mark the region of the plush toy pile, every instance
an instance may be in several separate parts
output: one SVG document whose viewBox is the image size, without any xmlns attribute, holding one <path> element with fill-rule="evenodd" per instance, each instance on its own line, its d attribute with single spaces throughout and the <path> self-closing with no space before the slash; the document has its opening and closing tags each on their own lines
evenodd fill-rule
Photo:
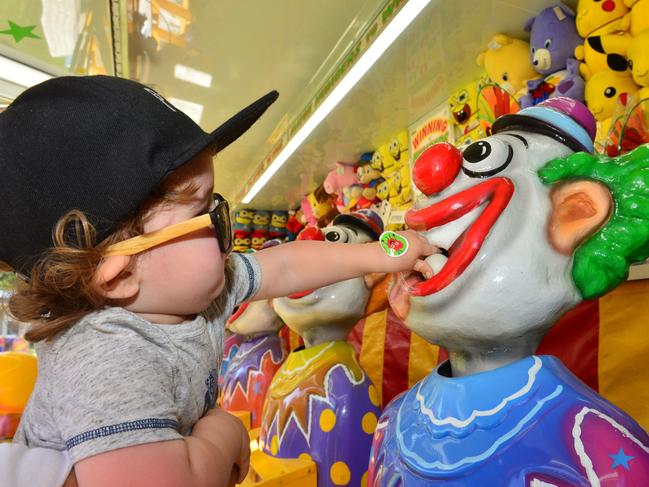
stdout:
<svg viewBox="0 0 649 487">
<path fill-rule="evenodd" d="M 488 77 L 463 88 L 452 95 L 449 101 L 450 122 L 454 129 L 451 140 L 460 148 L 490 133 L 489 118 L 480 107 L 497 107 L 496 102 L 487 100 L 479 88 L 491 82 L 516 99 L 521 108 L 532 106 L 552 97 L 563 96 L 585 102 L 598 121 L 596 148 L 599 152 L 617 153 L 624 152 L 649 141 L 646 122 L 649 109 L 642 101 L 649 99 L 649 0 L 579 0 L 576 13 L 561 2 L 546 8 L 526 22 L 524 30 L 530 33 L 529 43 L 503 34 L 494 34 L 485 51 L 479 54 L 477 62 L 484 67 Z M 519 107 L 512 104 L 504 112 L 502 106 L 498 115 L 516 112 Z M 646 115 L 639 117 L 634 110 Z"/>
<path fill-rule="evenodd" d="M 529 34 L 529 42 L 503 33 L 494 34 L 483 52 L 478 53 L 477 62 L 486 72 L 479 79 L 459 88 L 448 100 L 448 140 L 460 149 L 490 135 L 493 122 L 499 117 L 559 96 L 585 102 L 598 122 L 595 150 L 617 156 L 649 141 L 649 0 L 579 0 L 575 11 L 560 2 L 542 10 L 528 20 L 523 27 Z M 404 228 L 402 215 L 413 203 L 409 135 L 404 129 L 374 150 L 359 154 L 357 162 L 337 162 L 321 184 L 302 198 L 299 208 L 278 212 L 244 209 L 236 213 L 233 228 L 236 252 L 262 248 L 267 240 L 295 240 L 304 227 L 325 228 L 338 214 L 346 214 L 362 209 L 372 209 L 380 215 L 387 229 Z"/>
</svg>

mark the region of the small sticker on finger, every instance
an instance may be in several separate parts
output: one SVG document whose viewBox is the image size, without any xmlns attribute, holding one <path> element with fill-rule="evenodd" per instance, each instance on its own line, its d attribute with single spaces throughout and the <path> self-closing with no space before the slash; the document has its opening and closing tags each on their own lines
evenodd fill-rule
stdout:
<svg viewBox="0 0 649 487">
<path fill-rule="evenodd" d="M 399 257 L 405 254 L 408 250 L 408 240 L 404 237 L 392 231 L 387 231 L 380 234 L 379 242 L 382 248 L 387 255 L 391 257 Z"/>
</svg>

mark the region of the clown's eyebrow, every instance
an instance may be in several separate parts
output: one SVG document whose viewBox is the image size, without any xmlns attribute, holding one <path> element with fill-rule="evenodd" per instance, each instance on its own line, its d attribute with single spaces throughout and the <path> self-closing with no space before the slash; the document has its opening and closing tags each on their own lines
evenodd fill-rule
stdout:
<svg viewBox="0 0 649 487">
<path fill-rule="evenodd" d="M 511 133 L 506 133 L 508 134 L 503 134 L 506 135 L 511 136 L 516 138 L 522 141 L 525 147 L 525 148 L 529 148 L 528 141 L 522 136 L 517 134 Z"/>
</svg>

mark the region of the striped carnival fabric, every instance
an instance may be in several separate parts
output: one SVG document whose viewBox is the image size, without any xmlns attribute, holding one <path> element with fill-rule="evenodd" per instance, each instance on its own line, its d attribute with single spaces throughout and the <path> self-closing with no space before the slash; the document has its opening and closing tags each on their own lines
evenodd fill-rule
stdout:
<svg viewBox="0 0 649 487">
<path fill-rule="evenodd" d="M 379 392 L 384 407 L 396 395 L 411 387 L 424 377 L 440 362 L 446 360 L 447 354 L 445 350 L 429 343 L 410 331 L 394 314 L 388 304 L 388 292 L 390 276 L 386 276 L 384 280 L 373 288 L 366 310 L 366 317 L 357 323 L 347 339 L 355 349 L 360 363 Z"/>
<path fill-rule="evenodd" d="M 381 311 L 375 312 L 359 322 L 352 331 L 348 339 L 357 352 L 360 364 L 370 377 L 382 398 L 383 407 L 398 394 L 411 387 L 424 377 L 439 363 L 445 360 L 448 356 L 445 350 L 429 343 L 409 330 L 394 314 L 391 309 L 387 308 Z"/>
<path fill-rule="evenodd" d="M 584 382 L 636 419 L 645 429 L 649 429 L 649 389 L 647 385 L 649 366 L 649 280 L 626 282 L 601 299 L 584 302 L 566 314 L 548 333 L 536 353 L 555 355 Z M 446 351 L 430 344 L 406 328 L 391 311 L 381 293 L 387 294 L 387 284 L 384 289 L 376 289 L 373 298 L 373 308 L 365 319 L 361 320 L 351 332 L 349 340 L 356 350 L 361 365 L 380 392 L 384 406 L 399 393 L 411 387 L 447 357 Z"/>
</svg>

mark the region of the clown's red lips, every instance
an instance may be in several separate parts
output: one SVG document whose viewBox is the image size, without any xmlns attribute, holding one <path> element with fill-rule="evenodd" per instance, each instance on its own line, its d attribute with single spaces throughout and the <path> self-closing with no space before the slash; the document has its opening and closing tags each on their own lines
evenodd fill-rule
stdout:
<svg viewBox="0 0 649 487">
<path fill-rule="evenodd" d="M 228 321 L 228 324 L 232 323 L 238 319 L 244 312 L 249 305 L 249 303 L 244 303 L 239 306 L 236 312 L 232 315 Z"/>
<path fill-rule="evenodd" d="M 399 295 L 426 296 L 442 290 L 462 274 L 476 256 L 494 225 L 510 201 L 515 189 L 514 185 L 510 179 L 496 176 L 428 207 L 417 210 L 410 210 L 406 215 L 406 223 L 412 228 L 418 231 L 426 231 L 459 219 L 476 208 L 485 205 L 479 216 L 455 241 L 448 250 L 448 260 L 439 272 L 429 280 L 423 280 L 416 274 L 401 276 L 390 295 L 390 301 L 399 301 Z"/>
<path fill-rule="evenodd" d="M 299 299 L 308 295 L 314 292 L 316 290 L 314 289 L 309 289 L 311 290 L 307 290 L 299 292 L 294 293 L 287 296 L 290 299 Z"/>
</svg>

